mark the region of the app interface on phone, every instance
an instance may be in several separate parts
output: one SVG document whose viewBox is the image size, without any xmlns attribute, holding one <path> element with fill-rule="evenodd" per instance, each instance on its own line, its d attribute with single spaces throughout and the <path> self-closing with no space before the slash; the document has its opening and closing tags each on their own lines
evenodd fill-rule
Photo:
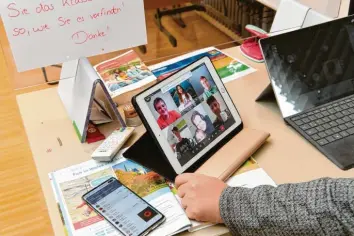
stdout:
<svg viewBox="0 0 354 236">
<path fill-rule="evenodd" d="M 86 200 L 99 212 L 122 232 L 126 235 L 132 236 L 139 235 L 162 218 L 162 215 L 160 214 L 126 187 L 116 180 L 111 180 L 102 185 L 102 188 L 96 189 L 86 196 Z"/>
<path fill-rule="evenodd" d="M 169 84 L 144 99 L 163 134 L 181 166 L 186 164 L 209 144 L 229 128 L 236 122 L 229 110 L 205 63 L 184 74 Z"/>
</svg>

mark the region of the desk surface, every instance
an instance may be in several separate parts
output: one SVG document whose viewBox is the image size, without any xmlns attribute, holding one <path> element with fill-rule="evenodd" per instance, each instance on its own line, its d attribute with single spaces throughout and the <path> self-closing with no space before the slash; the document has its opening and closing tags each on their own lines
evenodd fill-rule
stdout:
<svg viewBox="0 0 354 236">
<path fill-rule="evenodd" d="M 259 70 L 241 79 L 227 83 L 226 86 L 240 113 L 246 127 L 268 131 L 272 134 L 267 143 L 254 156 L 259 163 L 274 180 L 278 184 L 290 182 L 301 182 L 323 177 L 354 177 L 354 169 L 349 171 L 342 171 L 328 160 L 292 129 L 283 122 L 280 112 L 274 101 L 257 103 L 253 101 L 268 83 L 268 78 L 264 64 L 259 64 L 247 62 Z M 57 94 L 56 88 L 45 90 L 17 96 L 18 103 L 33 155 L 54 230 L 58 234 L 63 233 L 59 214 L 57 210 L 47 174 L 52 171 L 63 168 L 69 165 L 76 164 L 90 159 L 90 153 L 94 147 L 80 144 Z M 200 235 L 205 235 L 207 231 L 211 234 L 218 234 L 228 232 L 223 226 L 217 226 L 202 232 L 198 231 Z M 224 50 L 237 58 L 245 59 L 241 56 L 239 48 Z M 57 137 L 61 139 L 63 146 L 58 145 Z M 139 127 L 138 133 L 142 133 L 145 128 Z"/>
</svg>

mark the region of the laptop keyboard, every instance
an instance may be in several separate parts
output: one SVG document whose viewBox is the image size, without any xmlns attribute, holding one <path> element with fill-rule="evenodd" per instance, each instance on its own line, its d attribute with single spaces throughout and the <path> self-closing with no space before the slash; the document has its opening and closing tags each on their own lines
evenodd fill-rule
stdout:
<svg viewBox="0 0 354 236">
<path fill-rule="evenodd" d="M 344 99 L 330 103 L 314 109 L 310 111 L 302 113 L 291 118 L 292 121 L 303 131 L 315 141 L 320 145 L 323 146 L 341 139 L 354 134 L 354 96 L 351 96 Z"/>
</svg>

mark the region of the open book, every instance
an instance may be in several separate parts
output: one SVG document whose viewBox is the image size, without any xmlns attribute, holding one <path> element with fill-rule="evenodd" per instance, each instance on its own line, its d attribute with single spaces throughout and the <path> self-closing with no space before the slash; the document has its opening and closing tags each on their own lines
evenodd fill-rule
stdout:
<svg viewBox="0 0 354 236">
<path fill-rule="evenodd" d="M 49 174 L 52 185 L 65 230 L 70 235 L 80 235 L 84 236 L 93 235 L 99 235 L 103 236 L 110 235 L 123 235 L 115 229 L 99 215 L 98 215 L 82 201 L 81 196 L 93 188 L 111 177 L 115 177 L 137 194 L 148 202 L 166 216 L 166 221 L 159 227 L 153 231 L 150 235 L 172 235 L 190 228 L 191 223 L 166 182 L 163 177 L 133 162 L 121 157 L 121 153 L 119 153 L 112 163 L 100 163 L 93 160 L 69 167 Z"/>
<path fill-rule="evenodd" d="M 172 183 L 167 182 L 162 177 L 155 173 L 136 163 L 122 157 L 122 152 L 119 152 L 112 163 L 102 163 L 92 160 L 60 170 L 50 173 L 49 176 L 58 206 L 65 232 L 69 235 L 77 236 L 99 235 L 105 236 L 112 235 L 121 235 L 118 231 L 86 205 L 81 198 L 82 195 L 112 176 L 117 178 L 136 193 L 147 201 L 166 216 L 166 222 L 156 229 L 149 235 L 173 235 L 187 230 L 192 232 L 212 226 L 214 224 L 191 221 L 190 222 L 180 204 L 180 198 L 176 195 L 177 191 Z M 252 188 L 261 185 L 268 185 L 277 186 L 274 182 L 258 164 L 252 157 L 227 181 L 228 185 L 234 187 L 243 187 Z"/>
</svg>

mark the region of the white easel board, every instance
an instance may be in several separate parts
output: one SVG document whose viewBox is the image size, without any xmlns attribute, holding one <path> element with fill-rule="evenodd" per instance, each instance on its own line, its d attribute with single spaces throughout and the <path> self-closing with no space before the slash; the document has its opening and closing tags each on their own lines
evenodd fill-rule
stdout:
<svg viewBox="0 0 354 236">
<path fill-rule="evenodd" d="M 132 47 L 147 44 L 144 4 L 143 0 L 31 0 L 0 0 L 0 11 L 16 64 L 19 72 L 77 59 L 81 57 L 87 57 L 106 53 Z"/>
</svg>

